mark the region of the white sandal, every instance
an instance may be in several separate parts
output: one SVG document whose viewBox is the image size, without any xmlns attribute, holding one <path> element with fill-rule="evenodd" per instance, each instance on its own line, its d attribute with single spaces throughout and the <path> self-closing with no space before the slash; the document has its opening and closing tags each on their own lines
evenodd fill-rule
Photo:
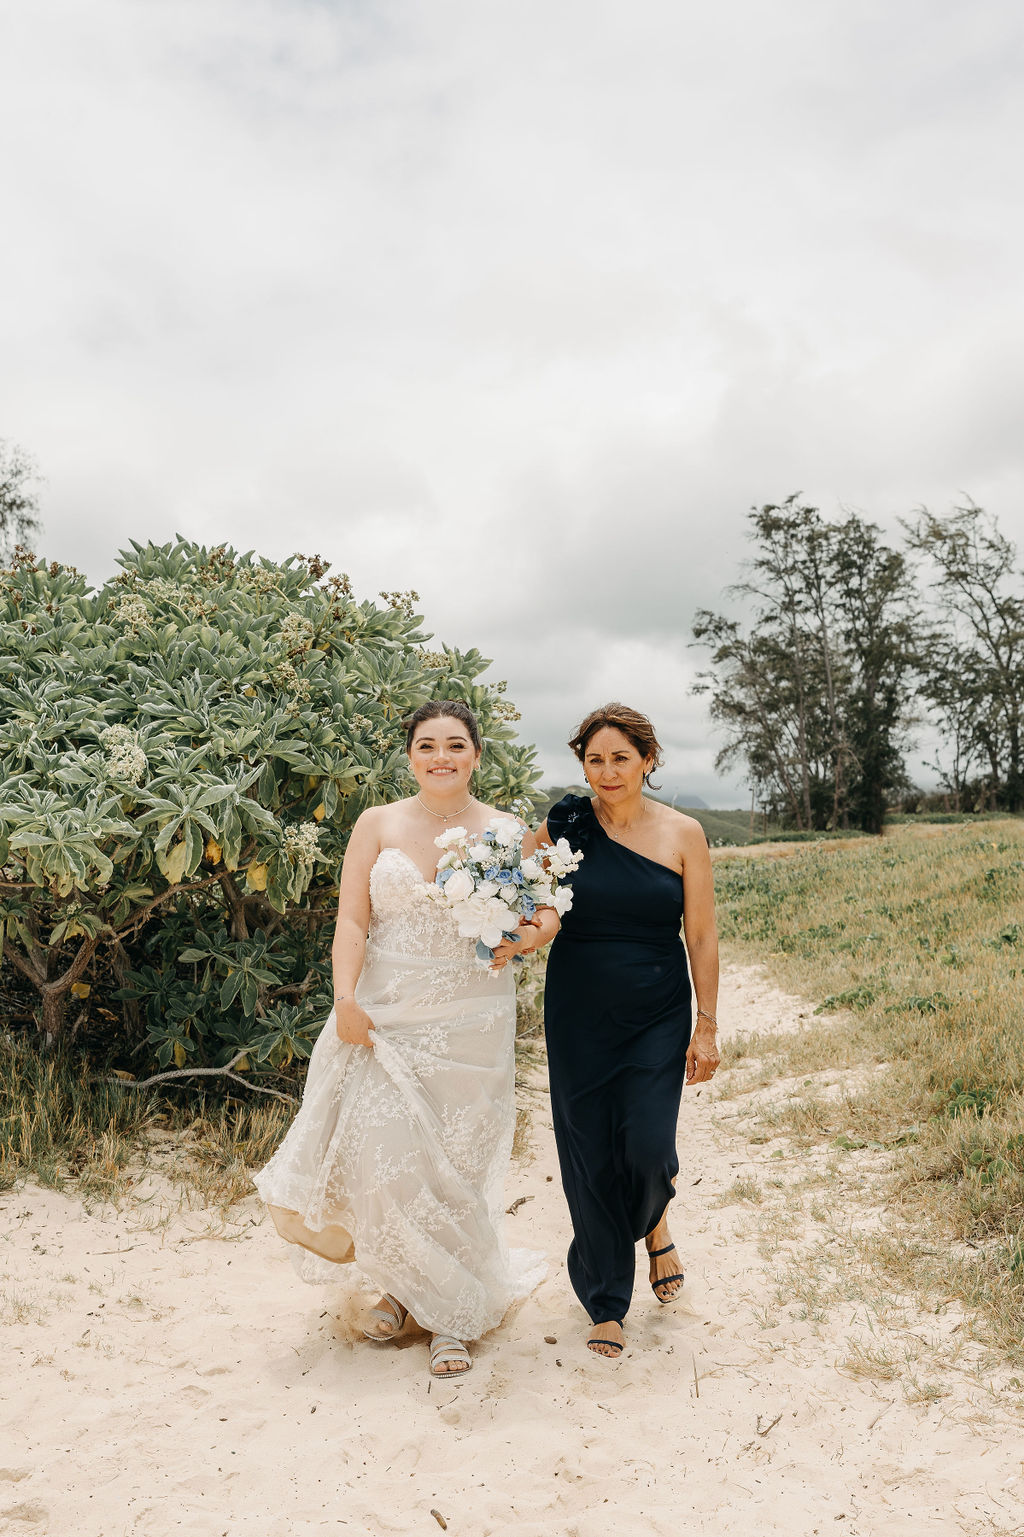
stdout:
<svg viewBox="0 0 1024 1537">
<path fill-rule="evenodd" d="M 375 1308 L 370 1311 L 369 1317 L 378 1319 L 390 1326 L 383 1332 L 364 1328 L 363 1333 L 366 1338 L 375 1341 L 388 1341 L 394 1339 L 401 1331 L 409 1315 L 407 1310 L 394 1296 L 384 1292 L 381 1301 L 385 1306 Z"/>
<path fill-rule="evenodd" d="M 431 1377 L 456 1379 L 466 1375 L 473 1363 L 466 1345 L 451 1335 L 438 1333 L 432 1337 L 429 1354 L 429 1368 Z M 439 1364 L 447 1361 L 457 1361 L 466 1363 L 457 1371 L 435 1369 Z"/>
</svg>

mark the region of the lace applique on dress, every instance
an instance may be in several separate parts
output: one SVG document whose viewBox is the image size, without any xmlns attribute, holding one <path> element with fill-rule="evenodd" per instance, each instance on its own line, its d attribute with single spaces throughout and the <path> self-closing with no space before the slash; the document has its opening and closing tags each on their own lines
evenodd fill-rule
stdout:
<svg viewBox="0 0 1024 1537">
<path fill-rule="evenodd" d="M 398 1296 L 422 1326 L 472 1340 L 498 1323 L 512 1300 L 527 1294 L 543 1275 L 542 1255 L 505 1249 L 501 1194 L 514 1132 L 514 981 L 508 973 L 492 974 L 476 964 L 473 943 L 459 936 L 449 910 L 431 900 L 427 883 L 411 858 L 395 847 L 379 854 L 370 876 L 371 917 L 364 965 L 356 996 L 373 1021 L 373 1048 L 339 1043 L 331 1014 L 313 1050 L 301 1109 L 279 1150 L 255 1181 L 283 1233 L 280 1210 L 291 1219 L 285 1235 L 319 1253 L 339 1250 L 338 1234 L 352 1236 L 356 1264 L 373 1284 Z M 302 1236 L 294 1239 L 296 1215 Z"/>
</svg>

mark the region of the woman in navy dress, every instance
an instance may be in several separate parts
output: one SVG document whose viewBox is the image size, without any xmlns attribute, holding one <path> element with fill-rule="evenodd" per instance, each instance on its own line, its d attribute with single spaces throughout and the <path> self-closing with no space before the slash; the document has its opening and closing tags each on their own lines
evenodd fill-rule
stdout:
<svg viewBox="0 0 1024 1537">
<path fill-rule="evenodd" d="M 572 876 L 573 903 L 551 948 L 544 998 L 553 1118 L 562 1179 L 575 1233 L 567 1258 L 572 1286 L 594 1324 L 587 1344 L 595 1353 L 616 1358 L 624 1348 L 622 1325 L 632 1297 L 636 1243 L 644 1238 L 650 1261 L 650 1282 L 659 1302 L 670 1302 L 682 1289 L 683 1275 L 666 1219 L 678 1168 L 675 1138 L 681 1090 L 710 1080 L 719 1060 L 716 1039 L 718 960 L 711 866 L 705 834 L 696 820 L 643 796 L 644 785 L 662 760 L 655 732 L 645 716 L 617 703 L 588 714 L 571 742 L 595 798 L 567 795 L 551 809 L 537 836 L 542 844 L 564 837 L 585 856 Z M 691 1033 L 693 993 L 697 1019 Z"/>
</svg>

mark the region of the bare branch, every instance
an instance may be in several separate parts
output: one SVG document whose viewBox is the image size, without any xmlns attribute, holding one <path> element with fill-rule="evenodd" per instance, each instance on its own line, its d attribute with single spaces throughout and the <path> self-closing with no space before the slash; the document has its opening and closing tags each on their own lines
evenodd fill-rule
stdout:
<svg viewBox="0 0 1024 1537">
<path fill-rule="evenodd" d="M 144 1089 L 156 1084 L 188 1078 L 205 1076 L 226 1078 L 256 1092 L 272 1096 L 292 1104 L 300 1103 L 296 1097 L 271 1088 L 255 1084 L 230 1070 L 249 1053 L 249 1049 L 242 1049 L 225 1066 L 218 1068 L 199 1067 L 171 1070 L 157 1074 L 143 1080 L 129 1080 L 116 1077 L 106 1077 L 96 1081 L 133 1089 Z"/>
</svg>

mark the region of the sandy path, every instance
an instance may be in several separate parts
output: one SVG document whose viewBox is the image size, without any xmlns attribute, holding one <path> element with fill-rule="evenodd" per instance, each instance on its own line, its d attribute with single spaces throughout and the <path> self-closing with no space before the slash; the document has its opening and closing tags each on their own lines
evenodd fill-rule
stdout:
<svg viewBox="0 0 1024 1537">
<path fill-rule="evenodd" d="M 509 1224 L 512 1239 L 548 1251 L 550 1278 L 500 1330 L 477 1346 L 475 1371 L 460 1386 L 427 1382 L 423 1339 L 377 1348 L 354 1335 L 350 1307 L 301 1284 L 255 1202 L 219 1215 L 176 1209 L 170 1186 L 154 1178 L 150 1203 L 86 1213 L 76 1200 L 29 1187 L 3 1197 L 0 1260 L 4 1326 L 0 1426 L 0 1532 L 85 1537 L 158 1537 L 183 1530 L 201 1537 L 294 1537 L 329 1531 L 360 1537 L 440 1531 L 436 1509 L 452 1534 L 603 1537 L 633 1532 L 862 1537 L 1020 1531 L 1024 1526 L 1024 1435 L 998 1379 L 973 1369 L 970 1353 L 938 1379 L 942 1330 L 955 1331 L 955 1320 L 902 1313 L 897 1334 L 938 1330 L 925 1355 L 935 1400 L 908 1401 L 907 1377 L 877 1384 L 838 1371 L 860 1321 L 849 1304 L 816 1321 L 777 1297 L 764 1241 L 773 1221 L 792 1261 L 814 1247 L 794 1206 L 716 1205 L 739 1175 L 775 1174 L 782 1199 L 800 1164 L 778 1144 L 748 1144 L 742 1099 L 714 1099 L 685 1095 L 680 1127 L 682 1170 L 675 1229 L 689 1274 L 682 1304 L 659 1308 L 640 1265 L 627 1354 L 615 1365 L 583 1350 L 584 1322 L 564 1276 L 566 1226 L 545 1105 L 535 1115 L 532 1161 L 513 1170 L 508 1196 L 529 1198 Z M 791 1022 L 806 1006 L 772 989 L 752 970 L 732 969 L 723 992 L 722 1017 L 757 1026 Z"/>
</svg>

